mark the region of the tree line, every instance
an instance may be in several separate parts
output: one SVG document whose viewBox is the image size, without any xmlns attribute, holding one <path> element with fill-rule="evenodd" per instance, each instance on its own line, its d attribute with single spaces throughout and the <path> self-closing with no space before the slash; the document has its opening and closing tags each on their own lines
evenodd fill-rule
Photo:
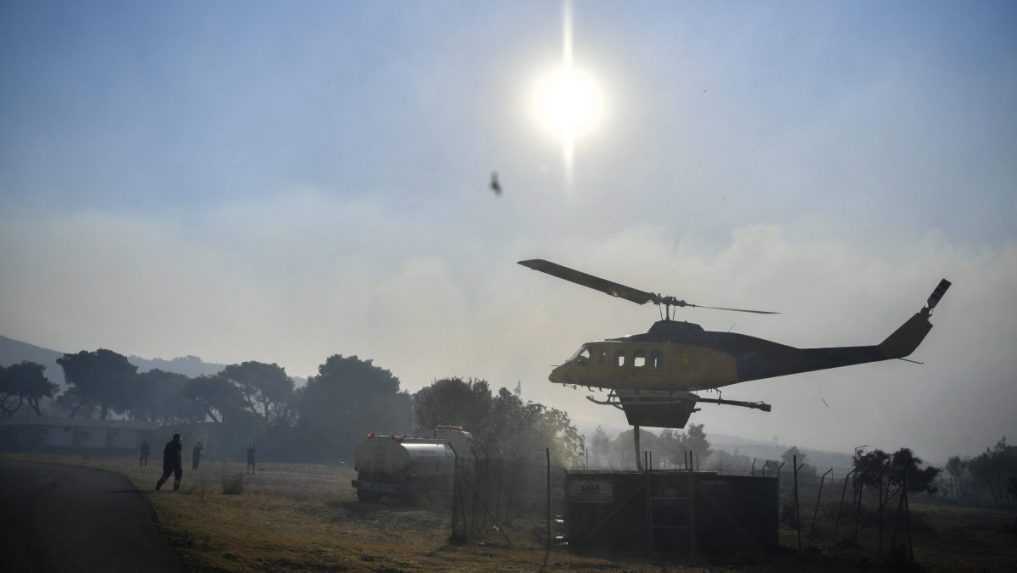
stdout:
<svg viewBox="0 0 1017 573">
<path fill-rule="evenodd" d="M 652 453 L 654 467 L 663 469 L 684 467 L 690 453 L 696 469 L 706 469 L 704 463 L 714 455 L 702 424 L 690 424 L 686 430 L 663 429 L 659 434 L 640 429 L 640 450 Z M 630 469 L 636 467 L 634 440 L 634 433 L 632 429 L 620 432 L 613 439 L 599 425 L 595 430 L 590 440 L 587 462 L 591 468 L 618 469 Z"/>
<path fill-rule="evenodd" d="M 33 362 L 24 361 L 5 367 L 0 365 L 0 412 L 7 416 L 13 416 L 24 406 L 29 406 L 39 417 L 43 414 L 41 404 L 44 400 L 53 398 L 58 386 L 47 379 L 44 373 L 44 366 Z"/>
<path fill-rule="evenodd" d="M 436 381 L 416 393 L 414 401 L 414 412 L 419 427 L 432 428 L 444 424 L 461 426 L 473 434 L 475 454 L 488 459 L 515 459 L 542 458 L 546 449 L 550 449 L 553 464 L 570 467 L 578 462 L 584 449 L 584 439 L 572 422 L 566 412 L 534 402 L 524 402 L 519 395 L 503 388 L 494 393 L 486 380 L 449 378 Z"/>
<path fill-rule="evenodd" d="M 0 406 L 4 415 L 12 416 L 27 404 L 38 416 L 45 413 L 44 401 L 50 400 L 49 409 L 64 416 L 139 421 L 165 426 L 205 423 L 222 431 L 215 433 L 235 449 L 236 444 L 254 442 L 266 458 L 297 461 L 336 461 L 349 458 L 354 448 L 369 432 L 404 433 L 429 430 L 440 424 L 460 425 L 474 433 L 478 450 L 489 456 L 513 457 L 529 451 L 541 453 L 550 447 L 559 463 L 573 463 L 583 450 L 582 438 L 564 411 L 525 401 L 503 387 L 495 393 L 485 380 L 452 378 L 437 380 L 413 395 L 400 388 L 400 380 L 391 372 L 357 356 L 332 355 L 325 360 L 303 386 L 297 386 L 281 365 L 252 361 L 228 365 L 216 374 L 194 377 L 156 369 L 141 373 L 126 357 L 109 349 L 65 354 L 58 361 L 68 386 L 57 396 L 57 386 L 46 379 L 42 365 L 26 362 L 0 369 Z"/>
<path fill-rule="evenodd" d="M 1005 436 L 992 446 L 976 456 L 964 458 L 957 456 L 949 458 L 945 467 L 946 473 L 943 485 L 944 496 L 960 502 L 982 505 L 1011 506 L 1017 505 L 1017 446 L 1008 445 Z"/>
</svg>

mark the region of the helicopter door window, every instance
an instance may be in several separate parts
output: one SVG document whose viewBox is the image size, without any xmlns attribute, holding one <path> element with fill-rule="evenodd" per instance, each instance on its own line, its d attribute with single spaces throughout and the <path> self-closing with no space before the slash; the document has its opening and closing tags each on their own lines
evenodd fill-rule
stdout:
<svg viewBox="0 0 1017 573">
<path fill-rule="evenodd" d="M 633 366 L 638 368 L 646 366 L 647 361 L 645 352 L 640 350 L 635 352 L 633 358 Z"/>
<path fill-rule="evenodd" d="M 616 354 L 616 365 L 619 367 L 624 367 L 626 364 L 626 357 L 624 353 L 620 352 Z"/>
<path fill-rule="evenodd" d="M 603 350 L 598 352 L 598 363 L 606 365 L 609 361 L 608 352 Z"/>
<path fill-rule="evenodd" d="M 652 351 L 650 354 L 650 366 L 653 368 L 660 368 L 662 361 L 662 354 L 658 351 Z"/>
</svg>

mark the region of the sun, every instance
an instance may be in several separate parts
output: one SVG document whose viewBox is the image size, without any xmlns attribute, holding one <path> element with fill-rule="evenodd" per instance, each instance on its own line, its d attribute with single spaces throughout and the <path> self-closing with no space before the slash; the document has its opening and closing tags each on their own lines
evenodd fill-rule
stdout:
<svg viewBox="0 0 1017 573">
<path fill-rule="evenodd" d="M 562 33 L 562 62 L 539 75 L 533 87 L 530 109 L 537 125 L 561 145 L 567 190 L 572 186 L 575 149 L 577 141 L 596 131 L 603 120 L 605 104 L 603 92 L 593 75 L 574 64 L 573 54 L 571 5 L 569 0 L 565 0 L 563 4 Z"/>
<path fill-rule="evenodd" d="M 537 124 L 547 133 L 563 146 L 571 148 L 580 139 L 596 131 L 603 119 L 603 94 L 594 77 L 586 71 L 567 64 L 554 67 L 539 77 L 534 86 L 533 92 L 532 111 Z"/>
</svg>

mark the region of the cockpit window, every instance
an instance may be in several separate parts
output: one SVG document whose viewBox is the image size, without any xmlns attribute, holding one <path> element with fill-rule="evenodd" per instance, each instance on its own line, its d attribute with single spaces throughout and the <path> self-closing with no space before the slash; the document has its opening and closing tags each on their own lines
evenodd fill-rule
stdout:
<svg viewBox="0 0 1017 573">
<path fill-rule="evenodd" d="M 583 346 L 568 360 L 578 365 L 586 365 L 590 363 L 591 355 L 589 348 L 585 346 Z"/>
<path fill-rule="evenodd" d="M 606 350 L 602 350 L 597 353 L 598 357 L 598 364 L 604 365 L 608 364 L 609 360 L 608 352 Z"/>
</svg>

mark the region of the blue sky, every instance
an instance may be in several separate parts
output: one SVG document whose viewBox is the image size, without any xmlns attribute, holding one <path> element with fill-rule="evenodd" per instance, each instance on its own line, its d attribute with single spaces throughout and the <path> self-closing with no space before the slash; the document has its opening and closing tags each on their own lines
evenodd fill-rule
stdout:
<svg viewBox="0 0 1017 573">
<path fill-rule="evenodd" d="M 576 61 L 600 79 L 608 101 L 606 121 L 577 150 L 574 186 L 565 190 L 559 150 L 530 121 L 525 100 L 538 71 L 561 58 L 561 5 L 553 2 L 89 3 L 5 2 L 0 5 L 0 256 L 0 322 L 5 335 L 66 349 L 108 346 L 130 353 L 165 356 L 192 353 L 217 361 L 273 360 L 304 376 L 332 351 L 375 356 L 413 389 L 445 374 L 479 375 L 510 387 L 520 378 L 535 398 L 563 406 L 589 426 L 603 414 L 543 382 L 548 365 L 568 355 L 581 341 L 643 330 L 654 314 L 531 277 L 513 261 L 542 255 L 632 284 L 714 303 L 792 309 L 781 321 L 689 315 L 709 328 L 734 328 L 800 345 L 869 342 L 902 321 L 944 274 L 958 283 L 929 342 L 957 354 L 914 416 L 939 408 L 951 420 L 994 406 L 981 428 L 948 447 L 977 449 L 1010 430 L 1017 411 L 996 406 L 1017 372 L 1007 351 L 1017 327 L 1008 299 L 1017 288 L 1017 7 L 1011 2 L 579 3 L 573 8 Z M 921 372 L 871 369 L 746 387 L 745 399 L 768 397 L 792 411 L 761 420 L 741 413 L 702 414 L 723 433 L 766 433 L 829 447 L 850 447 L 813 409 L 815 380 L 827 380 L 851 418 L 865 417 L 872 388 L 860 393 L 848 380 L 882 377 L 905 398 L 930 390 Z M 952 397 L 956 375 L 986 380 L 959 403 Z M 914 440 L 934 449 L 943 443 L 930 424 L 914 430 Z M 498 169 L 507 194 L 498 200 L 485 191 L 490 172 Z M 870 444 L 901 429 L 872 419 Z"/>
<path fill-rule="evenodd" d="M 441 195 L 449 182 L 462 184 L 508 162 L 511 178 L 535 186 L 548 186 L 532 167 L 543 154 L 517 149 L 541 144 L 517 124 L 519 101 L 534 67 L 554 56 L 559 42 L 559 7 L 553 3 L 478 5 L 470 3 L 173 3 L 160 5 L 131 3 L 4 3 L 2 46 L 4 128 L 1 142 L 4 203 L 46 207 L 197 211 L 222 201 L 265 197 L 292 183 L 320 186 L 337 195 L 356 193 Z M 680 4 L 671 3 L 599 4 L 580 2 L 576 8 L 576 56 L 595 71 L 603 67 L 607 92 L 617 96 L 616 125 L 605 129 L 595 159 L 611 172 L 591 174 L 581 182 L 610 194 L 629 184 L 661 189 L 681 185 L 690 166 L 729 172 L 734 223 L 781 220 L 803 209 L 845 209 L 857 217 L 931 225 L 964 238 L 999 240 L 1014 233 L 1003 214 L 1015 211 L 1012 190 L 1017 122 L 1010 106 L 1017 99 L 1016 10 L 1010 3 Z M 837 187 L 811 176 L 785 183 L 760 165 L 796 136 L 812 140 L 793 157 L 840 181 Z M 694 197 L 691 209 L 728 209 L 725 205 Z M 879 171 L 879 182 L 863 174 Z M 743 153 L 729 161 L 724 152 Z"/>
</svg>

